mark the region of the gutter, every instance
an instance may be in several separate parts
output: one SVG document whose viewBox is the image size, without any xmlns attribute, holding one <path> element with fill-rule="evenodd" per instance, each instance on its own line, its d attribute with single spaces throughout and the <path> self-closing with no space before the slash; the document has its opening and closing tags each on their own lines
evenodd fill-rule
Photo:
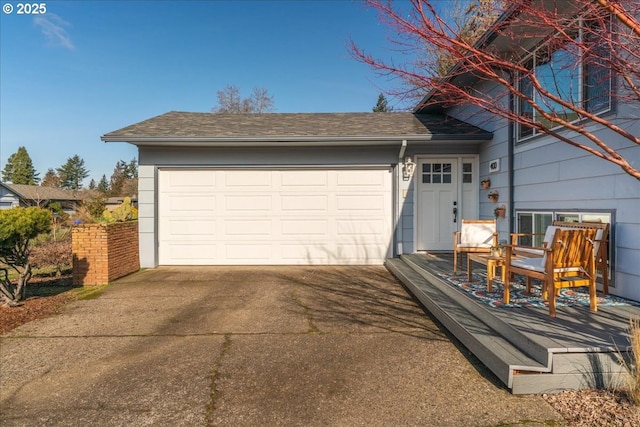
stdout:
<svg viewBox="0 0 640 427">
<path fill-rule="evenodd" d="M 300 137 L 273 136 L 269 137 L 196 137 L 182 136 L 178 137 L 166 136 L 159 137 L 147 136 L 136 136 L 116 135 L 110 136 L 104 135 L 100 138 L 104 142 L 125 142 L 140 146 L 156 146 L 160 145 L 185 146 L 218 146 L 222 147 L 261 146 L 286 147 L 295 146 L 342 146 L 355 145 L 372 146 L 395 145 L 398 140 L 413 141 L 417 143 L 432 143 L 450 141 L 476 141 L 481 142 L 491 139 L 490 135 L 485 134 L 467 135 L 454 135 L 439 134 L 435 135 L 393 136 L 386 137 L 374 136 L 332 136 L 324 137 L 320 136 Z"/>
</svg>

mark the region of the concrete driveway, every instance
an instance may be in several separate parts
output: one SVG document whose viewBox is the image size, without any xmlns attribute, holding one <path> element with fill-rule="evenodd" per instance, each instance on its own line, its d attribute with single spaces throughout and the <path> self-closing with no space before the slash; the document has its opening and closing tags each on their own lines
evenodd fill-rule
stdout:
<svg viewBox="0 0 640 427">
<path fill-rule="evenodd" d="M 383 267 L 194 267 L 186 268 L 161 268 L 139 272 L 116 282 L 97 298 L 68 304 L 62 314 L 22 326 L 1 338 L 0 363 L 0 425 L 5 426 L 401 426 L 466 426 L 545 425 L 562 419 L 538 396 L 515 397 L 498 386 L 464 349 L 459 349 Z"/>
</svg>

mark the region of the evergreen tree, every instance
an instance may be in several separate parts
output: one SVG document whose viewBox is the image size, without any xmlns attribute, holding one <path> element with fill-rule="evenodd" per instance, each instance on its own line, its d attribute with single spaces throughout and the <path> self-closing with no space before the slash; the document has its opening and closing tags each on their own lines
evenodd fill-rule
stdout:
<svg viewBox="0 0 640 427">
<path fill-rule="evenodd" d="M 39 183 L 40 179 L 34 167 L 31 159 L 25 147 L 19 147 L 16 153 L 12 154 L 8 159 L 2 174 L 2 180 L 5 182 L 11 182 L 15 184 L 35 185 Z"/>
<path fill-rule="evenodd" d="M 109 196 L 120 196 L 121 194 L 123 185 L 126 178 L 125 169 L 127 166 L 126 162 L 121 160 L 117 162 L 117 163 L 111 176 L 109 187 Z"/>
<path fill-rule="evenodd" d="M 378 97 L 377 103 L 372 109 L 373 112 L 391 112 L 392 110 L 388 105 L 388 101 L 383 93 L 380 93 Z"/>
<path fill-rule="evenodd" d="M 89 189 L 93 190 L 96 189 L 96 183 L 94 179 L 92 178 L 89 184 Z"/>
<path fill-rule="evenodd" d="M 138 178 L 138 168 L 137 161 L 134 157 L 129 163 L 125 169 L 125 175 L 126 175 L 128 179 Z"/>
<path fill-rule="evenodd" d="M 97 186 L 97 190 L 102 193 L 105 194 L 109 191 L 109 183 L 106 177 L 107 176 L 103 174 L 103 175 Z"/>
<path fill-rule="evenodd" d="M 49 168 L 46 173 L 42 181 L 41 186 L 50 187 L 60 187 L 60 178 L 57 174 L 54 169 L 50 168 Z"/>
<path fill-rule="evenodd" d="M 118 161 L 114 169 L 114 171 L 111 177 L 109 188 L 109 194 L 112 196 L 131 196 L 137 193 L 137 186 L 138 168 L 136 159 L 134 158 L 128 163 L 122 160 Z"/>
<path fill-rule="evenodd" d="M 84 160 L 77 155 L 75 155 L 67 160 L 67 161 L 64 165 L 57 169 L 61 182 L 61 187 L 64 188 L 75 190 L 81 189 L 83 186 L 82 181 L 89 176 L 89 171 L 84 166 Z"/>
</svg>

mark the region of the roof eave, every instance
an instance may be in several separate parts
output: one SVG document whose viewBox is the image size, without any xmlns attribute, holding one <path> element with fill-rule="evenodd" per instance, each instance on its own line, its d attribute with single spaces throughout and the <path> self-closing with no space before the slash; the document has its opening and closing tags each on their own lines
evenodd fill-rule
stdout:
<svg viewBox="0 0 640 427">
<path fill-rule="evenodd" d="M 135 137 L 119 136 L 102 136 L 101 140 L 105 142 L 124 142 L 139 146 L 156 146 L 161 145 L 213 147 L 284 147 L 305 146 L 309 147 L 324 146 L 350 146 L 395 145 L 403 140 L 428 142 L 459 141 L 486 141 L 492 138 L 491 133 L 480 133 L 473 135 L 453 135 L 449 134 L 415 135 L 369 136 L 293 137 L 251 137 L 233 138 L 211 137 L 164 137 L 142 136 Z"/>
</svg>

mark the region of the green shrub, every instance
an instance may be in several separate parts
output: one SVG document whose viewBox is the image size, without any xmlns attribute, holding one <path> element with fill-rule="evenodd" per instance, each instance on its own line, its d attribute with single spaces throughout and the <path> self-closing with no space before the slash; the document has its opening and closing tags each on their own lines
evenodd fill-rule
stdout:
<svg viewBox="0 0 640 427">
<path fill-rule="evenodd" d="M 0 211 L 0 263 L 4 264 L 19 274 L 17 284 L 12 284 L 7 275 L 0 276 L 0 300 L 9 305 L 15 305 L 25 297 L 25 290 L 32 273 L 30 261 L 31 241 L 40 234 L 50 232 L 52 222 L 52 213 L 48 210 L 36 207 L 23 208 L 17 207 Z"/>
</svg>

